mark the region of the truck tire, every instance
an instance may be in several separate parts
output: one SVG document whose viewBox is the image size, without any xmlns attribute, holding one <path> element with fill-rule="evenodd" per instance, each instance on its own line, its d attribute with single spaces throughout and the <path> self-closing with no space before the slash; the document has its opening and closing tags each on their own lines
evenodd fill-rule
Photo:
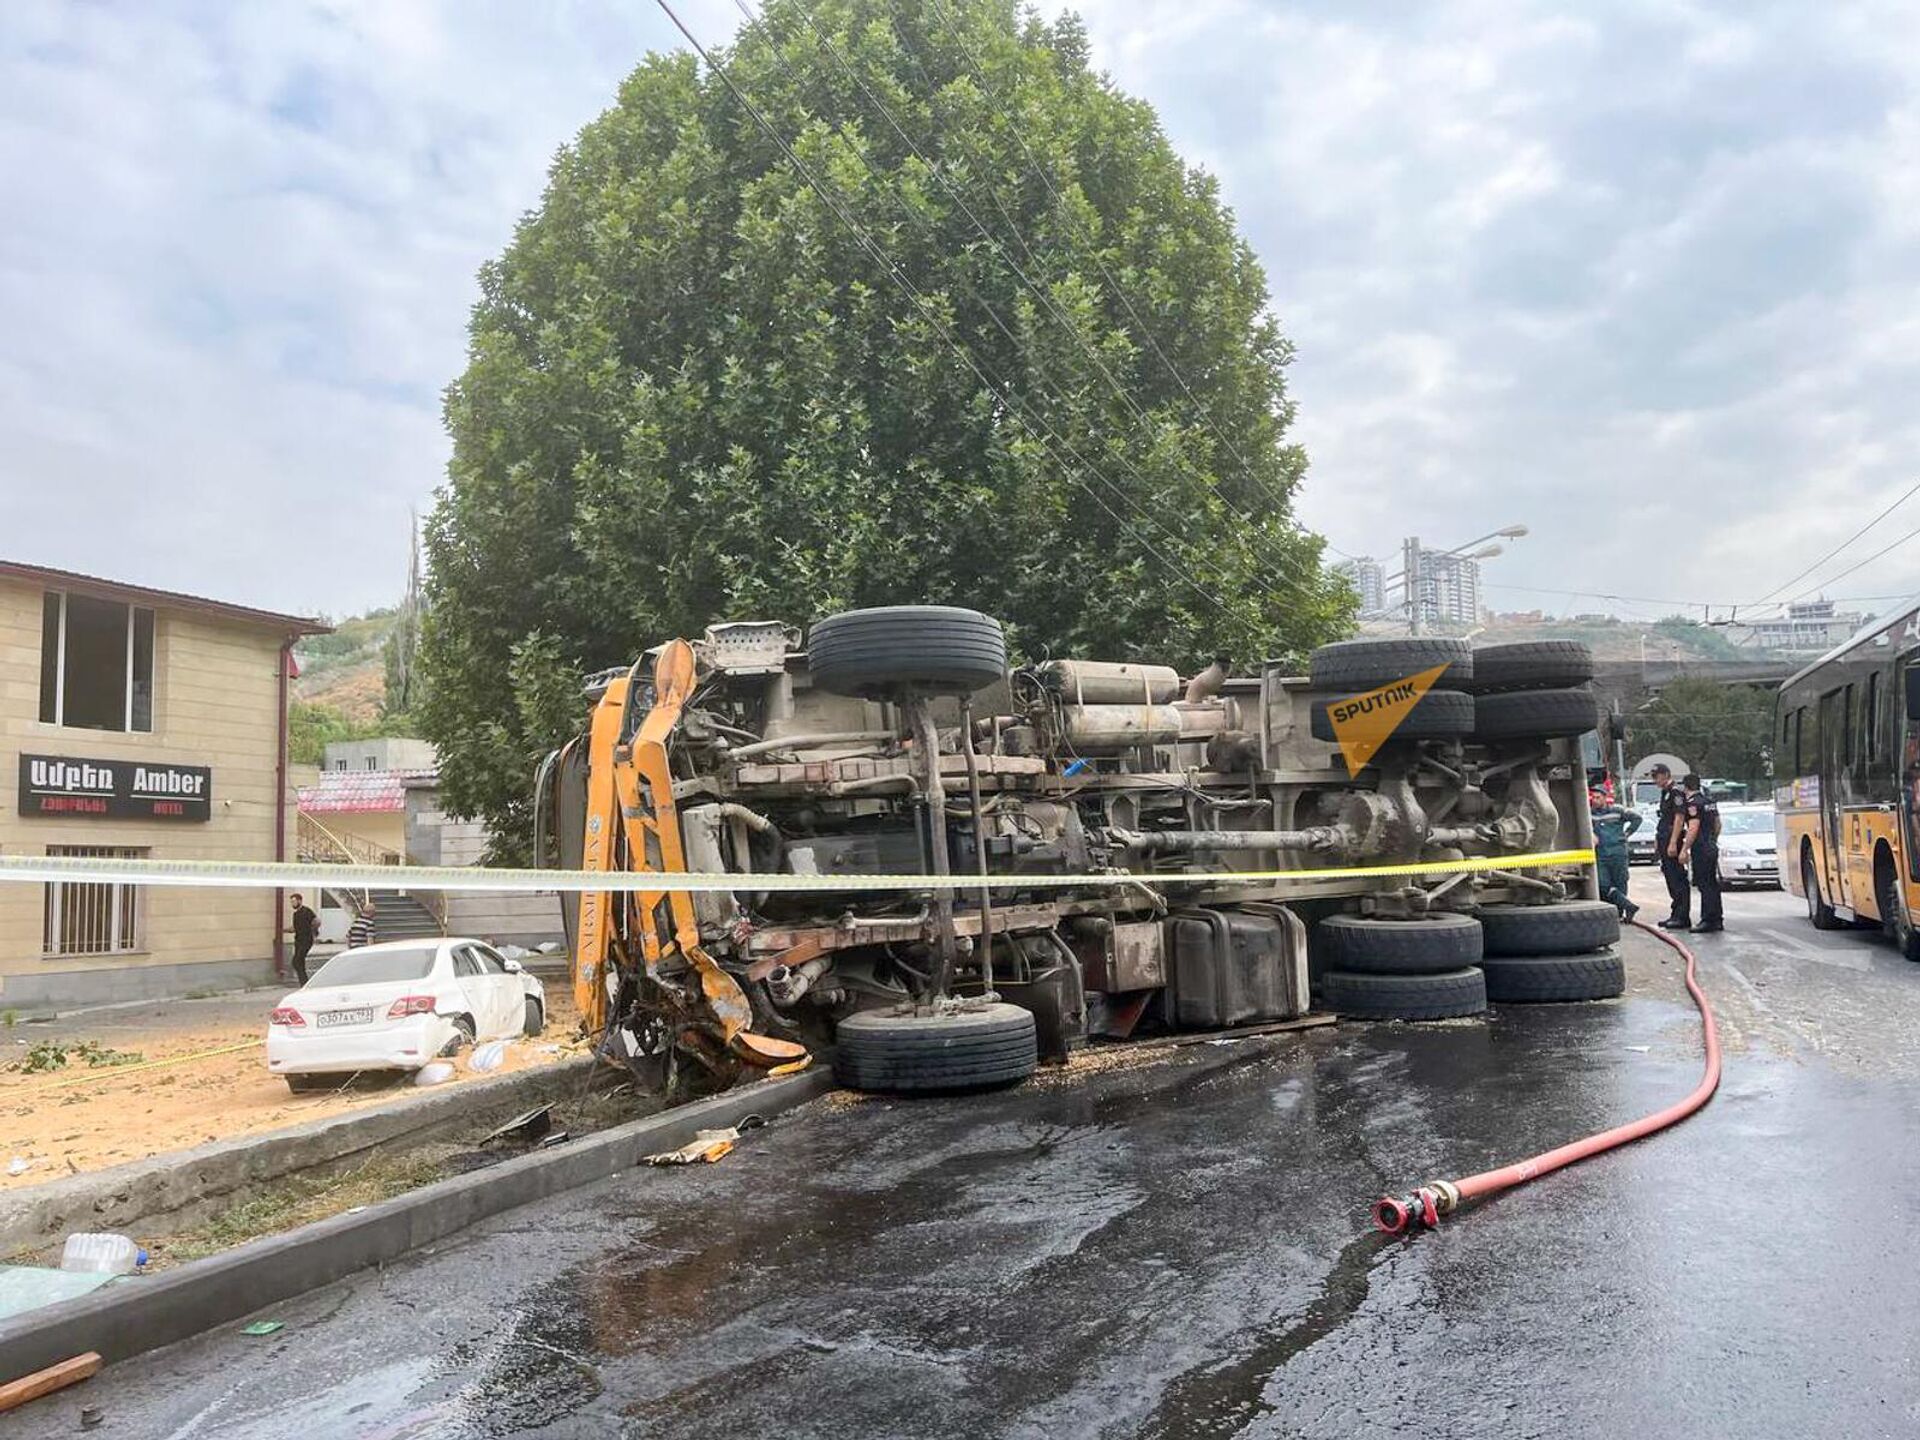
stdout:
<svg viewBox="0 0 1920 1440">
<path fill-rule="evenodd" d="M 1416 702 L 1393 732 L 1393 738 L 1410 740 L 1460 738 L 1473 734 L 1476 714 L 1474 697 L 1459 691 L 1431 689 Z M 1329 742 L 1337 740 L 1329 709 L 1340 701 L 1315 701 L 1311 707 L 1310 730 L 1314 738 Z"/>
<path fill-rule="evenodd" d="M 1319 994 L 1321 1006 L 1343 1016 L 1362 1019 L 1434 1020 L 1479 1014 L 1487 1008 L 1487 992 L 1483 973 L 1476 967 L 1434 974 L 1420 975 L 1381 975 L 1331 970 L 1322 975 Z"/>
<path fill-rule="evenodd" d="M 1580 687 L 1594 679 L 1594 661 L 1590 646 L 1575 640 L 1543 640 L 1484 646 L 1474 650 L 1472 678 L 1468 688 L 1478 695 L 1533 689 Z"/>
<path fill-rule="evenodd" d="M 1474 734 L 1479 740 L 1544 739 L 1577 736 L 1595 728 L 1599 719 L 1598 703 L 1592 691 L 1581 687 L 1517 691 L 1477 696 Z"/>
<path fill-rule="evenodd" d="M 1500 958 L 1575 955 L 1600 950 L 1617 942 L 1620 934 L 1619 911 L 1609 902 L 1594 900 L 1580 900 L 1541 905 L 1490 906 L 1478 911 L 1486 957 Z"/>
<path fill-rule="evenodd" d="M 1308 666 L 1313 689 L 1352 692 L 1377 688 L 1443 664 L 1449 668 L 1441 680 L 1454 688 L 1472 677 L 1473 648 L 1467 641 L 1443 637 L 1406 637 L 1349 640 L 1322 646 L 1313 651 Z"/>
<path fill-rule="evenodd" d="M 816 622 L 808 638 L 809 669 L 814 683 L 830 693 L 874 699 L 892 699 L 908 694 L 968 696 L 1004 679 L 1008 668 L 1005 635 L 998 621 L 975 610 L 941 606 L 895 606 L 838 613 Z"/>
<path fill-rule="evenodd" d="M 1625 992 L 1625 965 L 1618 952 L 1604 951 L 1586 955 L 1489 958 L 1482 965 L 1489 1000 L 1498 1003 L 1567 1002 L 1613 998 Z"/>
<path fill-rule="evenodd" d="M 1008 1003 L 994 1003 L 949 1014 L 921 1017 L 884 1010 L 862 1011 L 838 1023 L 834 1072 L 840 1084 L 856 1090 L 900 1093 L 968 1090 L 1009 1084 L 1031 1076 L 1037 1065 L 1036 1027 L 1033 1013 Z"/>
<path fill-rule="evenodd" d="M 1478 964 L 1483 950 L 1480 924 L 1471 916 L 1460 914 L 1437 914 L 1416 919 L 1394 920 L 1335 914 L 1321 921 L 1312 935 L 1315 958 L 1329 971 L 1378 975 L 1430 975 L 1456 971 Z"/>
</svg>

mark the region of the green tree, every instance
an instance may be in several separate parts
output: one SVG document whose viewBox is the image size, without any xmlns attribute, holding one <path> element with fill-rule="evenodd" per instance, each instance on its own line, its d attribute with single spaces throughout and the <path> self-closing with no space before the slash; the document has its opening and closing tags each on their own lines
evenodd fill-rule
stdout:
<svg viewBox="0 0 1920 1440">
<path fill-rule="evenodd" d="M 1682 756 L 1700 775 L 1735 780 L 1751 785 L 1756 798 L 1768 794 L 1773 726 L 1774 691 L 1763 687 L 1698 678 L 1682 678 L 1665 685 L 1658 697 L 1630 718 L 1628 740 L 1634 756 L 1660 752 Z"/>
<path fill-rule="evenodd" d="M 1292 499 L 1305 467 L 1283 378 L 1293 352 L 1269 310 L 1265 277 L 1208 176 L 1181 163 L 1149 108 L 1090 70 L 1080 22 L 1041 23 L 1008 0 L 772 0 L 719 61 L 833 200 L 817 193 L 723 82 L 688 54 L 650 55 L 553 165 L 543 202 L 481 276 L 466 370 L 445 398 L 454 458 L 429 523 L 422 726 L 439 747 L 447 803 L 492 821 L 504 854 L 523 853 L 529 775 L 536 755 L 585 721 L 580 704 L 558 719 L 546 698 L 664 638 L 731 617 L 807 621 L 845 607 L 922 601 L 974 605 L 1006 620 L 1017 651 L 1203 664 L 1210 655 L 1291 655 L 1351 629 L 1352 590 L 1322 574 L 1320 540 L 1293 523 Z"/>
</svg>

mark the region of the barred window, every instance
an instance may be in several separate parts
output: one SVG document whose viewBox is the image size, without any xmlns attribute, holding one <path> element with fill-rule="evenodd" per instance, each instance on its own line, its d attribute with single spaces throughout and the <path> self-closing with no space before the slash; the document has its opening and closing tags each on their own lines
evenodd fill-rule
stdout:
<svg viewBox="0 0 1920 1440">
<path fill-rule="evenodd" d="M 75 882 L 47 883 L 44 904 L 43 954 L 47 956 L 101 955 L 138 952 L 143 946 L 143 890 L 136 885 Z M 48 846 L 49 856 L 104 858 L 144 858 L 151 852 L 144 848 L 103 846 Z"/>
</svg>

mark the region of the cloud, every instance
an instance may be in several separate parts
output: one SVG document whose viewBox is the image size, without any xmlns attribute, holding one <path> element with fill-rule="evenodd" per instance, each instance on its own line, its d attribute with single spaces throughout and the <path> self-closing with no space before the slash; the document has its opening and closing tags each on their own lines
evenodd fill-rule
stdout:
<svg viewBox="0 0 1920 1440">
<path fill-rule="evenodd" d="M 1083 0 L 1096 57 L 1125 89 L 1154 103 L 1180 151 L 1215 173 L 1271 277 L 1276 311 L 1300 352 L 1292 378 L 1312 467 L 1302 513 L 1345 549 L 1391 553 L 1405 533 L 1448 544 L 1518 520 L 1533 528 L 1486 575 L 1498 604 L 1596 609 L 1591 591 L 1730 602 L 1763 594 L 1920 477 L 1920 322 L 1910 304 L 1920 266 L 1920 12 L 1879 0 L 1819 6 L 1643 0 L 1598 11 L 1486 0 L 1376 7 L 1253 0 Z M 475 273 L 537 199 L 550 155 L 599 110 L 644 51 L 681 43 L 653 7 L 574 0 L 531 8 L 341 0 L 267 6 L 12 1 L 0 33 L 0 156 L 11 212 L 0 241 L 0 553 L 270 605 L 341 613 L 392 598 L 404 574 L 407 508 L 424 505 L 446 462 L 438 395 L 461 366 Z M 1841 595 L 1920 590 L 1919 542 L 1835 586 Z M 726 0 L 699 0 L 683 12 L 701 36 L 724 41 L 740 19 Z M 1920 523 L 1920 500 L 1819 577 Z"/>
</svg>

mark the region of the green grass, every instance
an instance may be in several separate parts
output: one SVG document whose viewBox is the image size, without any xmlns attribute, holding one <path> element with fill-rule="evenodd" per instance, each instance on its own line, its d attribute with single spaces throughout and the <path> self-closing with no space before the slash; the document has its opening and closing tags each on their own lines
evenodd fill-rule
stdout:
<svg viewBox="0 0 1920 1440">
<path fill-rule="evenodd" d="M 148 1245 L 154 1265 L 160 1266 L 183 1263 L 227 1250 L 240 1244 L 399 1195 L 442 1178 L 445 1169 L 441 1159 L 415 1156 L 375 1157 L 356 1169 L 324 1176 L 296 1176 L 268 1186 L 225 1209 L 200 1225 Z"/>
</svg>

